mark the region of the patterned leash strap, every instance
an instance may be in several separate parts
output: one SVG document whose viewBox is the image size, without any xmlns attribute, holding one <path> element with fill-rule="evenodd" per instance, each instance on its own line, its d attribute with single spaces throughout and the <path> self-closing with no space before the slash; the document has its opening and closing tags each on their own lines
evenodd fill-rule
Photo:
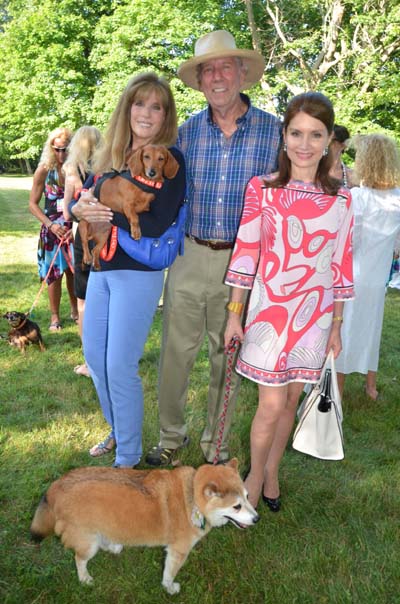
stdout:
<svg viewBox="0 0 400 604">
<path fill-rule="evenodd" d="M 227 362 L 225 382 L 224 403 L 223 410 L 219 419 L 219 428 L 215 456 L 213 460 L 214 465 L 218 464 L 220 451 L 224 432 L 226 416 L 229 402 L 231 386 L 232 372 L 234 355 L 239 347 L 240 343 L 239 337 L 235 336 L 225 350 L 225 354 L 227 354 Z"/>
<path fill-rule="evenodd" d="M 42 283 L 33 303 L 30 309 L 26 315 L 26 316 L 30 316 L 39 299 L 40 296 L 46 284 L 49 275 L 54 263 L 63 244 L 65 242 L 63 237 L 59 242 L 56 252 L 53 257 L 46 275 L 42 282 Z"/>
</svg>

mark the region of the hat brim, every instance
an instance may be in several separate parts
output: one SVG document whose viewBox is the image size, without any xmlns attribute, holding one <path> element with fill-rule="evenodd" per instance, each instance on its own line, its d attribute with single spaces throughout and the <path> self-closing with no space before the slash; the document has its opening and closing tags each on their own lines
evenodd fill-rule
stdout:
<svg viewBox="0 0 400 604">
<path fill-rule="evenodd" d="M 177 73 L 179 78 L 188 86 L 196 90 L 201 90 L 197 78 L 197 66 L 207 61 L 214 59 L 228 57 L 237 57 L 242 59 L 247 69 L 245 80 L 241 89 L 245 90 L 251 87 L 255 84 L 259 82 L 263 74 L 265 67 L 265 59 L 257 52 L 252 50 L 238 49 L 233 49 L 226 52 L 220 52 L 206 53 L 200 56 L 192 58 L 182 63 L 178 69 Z"/>
</svg>

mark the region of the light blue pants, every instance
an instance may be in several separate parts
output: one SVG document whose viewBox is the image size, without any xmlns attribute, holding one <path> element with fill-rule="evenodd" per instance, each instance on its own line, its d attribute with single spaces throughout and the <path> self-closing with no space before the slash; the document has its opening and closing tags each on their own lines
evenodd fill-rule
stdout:
<svg viewBox="0 0 400 604">
<path fill-rule="evenodd" d="M 115 463 L 126 466 L 132 466 L 139 463 L 142 451 L 143 395 L 141 380 L 138 370 L 146 341 L 163 287 L 164 271 L 113 270 L 115 271 L 90 272 L 86 297 L 83 331 L 83 343 L 84 355 L 97 392 L 103 413 L 117 442 Z"/>
</svg>

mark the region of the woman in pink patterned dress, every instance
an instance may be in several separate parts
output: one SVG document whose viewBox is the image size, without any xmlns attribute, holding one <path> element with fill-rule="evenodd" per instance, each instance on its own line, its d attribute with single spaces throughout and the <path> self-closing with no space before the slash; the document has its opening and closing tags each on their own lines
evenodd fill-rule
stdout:
<svg viewBox="0 0 400 604">
<path fill-rule="evenodd" d="M 318 380 L 327 351 L 333 348 L 336 357 L 341 349 L 340 332 L 344 301 L 353 297 L 351 237 L 353 219 L 350 192 L 329 174 L 331 160 L 328 151 L 334 124 L 334 112 L 331 102 L 321 93 L 309 92 L 294 97 L 287 108 L 283 124 L 284 145 L 280 153 L 278 173 L 267 177 L 253 177 L 247 186 L 244 209 L 232 257 L 225 282 L 233 287 L 225 338 L 225 346 L 237 335 L 242 343 L 236 370 L 259 385 L 259 405 L 252 423 L 250 439 L 251 467 L 245 481 L 251 504 L 257 505 L 260 495 L 272 511 L 278 511 L 280 507 L 278 471 L 280 462 L 292 429 L 299 398 L 305 383 L 313 383 Z M 246 288 L 251 290 L 244 330 L 240 318 Z"/>
</svg>

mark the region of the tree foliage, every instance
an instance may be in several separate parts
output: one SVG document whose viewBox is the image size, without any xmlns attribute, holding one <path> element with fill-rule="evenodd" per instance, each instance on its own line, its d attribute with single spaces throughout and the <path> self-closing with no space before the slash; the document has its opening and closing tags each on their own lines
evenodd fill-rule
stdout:
<svg viewBox="0 0 400 604">
<path fill-rule="evenodd" d="M 301 0 L 297 2 L 290 0 L 246 0 L 247 9 L 257 15 L 252 30 L 253 39 L 268 61 L 263 86 L 282 108 L 286 103 L 289 96 L 305 90 L 321 90 L 333 99 L 339 120 L 353 132 L 358 131 L 385 130 L 394 135 L 399 132 L 400 120 L 398 93 L 400 54 L 400 6 L 397 0 Z"/>
<path fill-rule="evenodd" d="M 37 158 L 48 131 L 57 125 L 67 125 L 74 129 L 86 123 L 104 127 L 122 89 L 130 77 L 142 71 L 153 70 L 166 76 L 173 88 L 181 121 L 204 105 L 204 96 L 185 87 L 175 75 L 179 63 L 192 56 L 195 39 L 213 29 L 227 29 L 233 33 L 240 47 L 254 47 L 265 55 L 267 66 L 261 86 L 252 89 L 252 96 L 260 106 L 281 114 L 290 96 L 303 90 L 316 89 L 329 94 L 335 105 L 338 120 L 352 131 L 384 130 L 393 135 L 399 132 L 400 118 L 398 104 L 400 49 L 400 7 L 397 0 L 240 0 L 162 0 L 157 3 L 150 0 L 0 0 L 0 158 Z"/>
</svg>

